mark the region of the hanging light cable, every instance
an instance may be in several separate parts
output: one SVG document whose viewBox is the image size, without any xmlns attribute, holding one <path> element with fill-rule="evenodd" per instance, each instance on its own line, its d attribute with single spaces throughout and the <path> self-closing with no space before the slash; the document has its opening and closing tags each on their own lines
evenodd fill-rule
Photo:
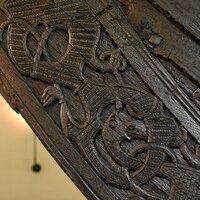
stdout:
<svg viewBox="0 0 200 200">
<path fill-rule="evenodd" d="M 37 136 L 36 138 L 35 134 L 33 134 L 33 160 L 32 171 L 36 173 L 40 172 L 41 170 L 42 169 L 40 164 L 38 164 L 37 159 L 37 152 L 38 154 L 37 149 Z"/>
</svg>

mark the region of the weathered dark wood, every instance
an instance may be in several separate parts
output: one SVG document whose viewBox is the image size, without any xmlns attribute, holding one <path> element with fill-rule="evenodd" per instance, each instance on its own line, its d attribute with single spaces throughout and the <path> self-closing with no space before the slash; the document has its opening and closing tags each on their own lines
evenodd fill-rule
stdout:
<svg viewBox="0 0 200 200">
<path fill-rule="evenodd" d="M 0 77 L 0 92 L 16 112 L 20 112 L 58 163 L 87 197 L 89 199 L 161 200 L 200 199 L 200 144 L 200 119 L 199 58 L 199 25 L 197 13 L 200 6 L 198 0 L 169 1 L 131 0 L 127 1 L 121 0 L 83 0 L 79 1 L 73 0 L 6 0 L 0 14 L 1 18 Z M 190 7 L 187 15 L 181 15 Z"/>
<path fill-rule="evenodd" d="M 199 23 L 200 17 L 200 5 L 198 1 L 196 0 L 190 0 L 186 1 L 178 0 L 172 0 L 168 1 L 160 0 L 149 0 L 153 3 L 156 4 L 171 18 L 182 26 L 182 28 L 189 32 L 195 37 L 199 40 L 200 38 L 200 27 Z"/>
</svg>

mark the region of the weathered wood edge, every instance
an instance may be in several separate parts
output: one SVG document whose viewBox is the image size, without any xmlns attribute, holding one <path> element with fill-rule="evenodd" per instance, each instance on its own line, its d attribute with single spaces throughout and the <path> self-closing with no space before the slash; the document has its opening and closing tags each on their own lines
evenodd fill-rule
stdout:
<svg viewBox="0 0 200 200">
<path fill-rule="evenodd" d="M 118 199 L 108 187 L 97 175 L 94 171 L 75 149 L 68 139 L 64 136 L 59 128 L 55 124 L 48 114 L 44 111 L 42 106 L 32 93 L 30 88 L 25 83 L 22 76 L 18 73 L 9 59 L 6 54 L 2 47 L 0 47 L 0 92 L 13 109 L 21 114 L 30 126 L 49 152 L 64 171 L 72 180 L 87 198 L 93 200 L 97 200 L 101 199 L 108 200 L 114 200 Z M 48 126 L 49 123 L 52 126 Z"/>
<path fill-rule="evenodd" d="M 177 1 L 172 1 L 154 0 L 149 0 L 150 3 L 153 4 L 161 10 L 165 15 L 174 20 L 174 22 L 178 23 L 184 30 L 188 32 L 195 38 L 199 41 L 200 39 L 200 28 L 199 21 L 198 23 L 199 18 L 197 10 L 198 10 L 198 5 L 196 5 L 197 7 L 195 10 L 194 8 L 186 11 L 186 7 L 182 6 L 181 4 L 177 6 Z M 192 13 L 191 11 L 192 9 Z M 183 14 L 184 12 L 184 16 Z"/>
</svg>

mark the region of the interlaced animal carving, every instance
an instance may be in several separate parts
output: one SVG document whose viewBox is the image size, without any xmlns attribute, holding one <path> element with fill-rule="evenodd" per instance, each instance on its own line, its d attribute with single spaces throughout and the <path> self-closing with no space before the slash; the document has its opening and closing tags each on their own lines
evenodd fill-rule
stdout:
<svg viewBox="0 0 200 200">
<path fill-rule="evenodd" d="M 185 192 L 191 195 L 186 199 L 200 199 L 198 184 L 200 174 L 195 168 L 199 169 L 200 162 L 187 147 L 187 133 L 169 113 L 165 114 L 166 110 L 160 100 L 149 92 L 130 84 L 125 83 L 122 74 L 129 66 L 119 49 L 113 48 L 98 54 L 97 50 L 100 42 L 102 29 L 100 25 L 86 10 L 81 1 L 67 0 L 42 1 L 38 0 L 27 0 L 25 4 L 21 1 L 8 0 L 4 5 L 10 16 L 7 22 L 1 25 L 1 34 L 3 38 L 3 30 L 8 26 L 7 39 L 9 56 L 21 74 L 52 84 L 44 90 L 41 101 L 46 110 L 54 101 L 58 101 L 60 105 L 60 119 L 63 132 L 70 140 L 74 140 L 79 147 L 80 151 L 102 179 L 113 186 L 122 189 L 131 190 L 135 195 L 131 198 L 161 199 L 181 199 Z M 154 177 L 165 178 L 170 182 L 169 191 L 158 189 L 159 194 L 146 190 L 146 185 L 152 185 Z M 62 48 L 50 43 L 56 34 L 65 38 L 62 53 L 55 56 L 55 48 Z M 175 148 L 179 150 L 191 166 L 183 166 L 178 163 Z M 79 108 L 72 109 L 68 101 L 67 90 L 73 93 L 73 101 L 79 102 Z M 89 78 L 85 72 L 86 67 L 98 75 L 99 79 Z M 191 192 L 188 183 L 195 185 Z M 187 172 L 192 178 L 186 176 Z M 198 194 L 194 195 L 194 189 Z"/>
</svg>

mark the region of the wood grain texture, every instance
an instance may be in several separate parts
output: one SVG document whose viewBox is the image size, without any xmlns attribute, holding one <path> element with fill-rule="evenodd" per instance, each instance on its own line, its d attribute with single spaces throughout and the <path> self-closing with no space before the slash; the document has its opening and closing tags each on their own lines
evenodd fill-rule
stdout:
<svg viewBox="0 0 200 200">
<path fill-rule="evenodd" d="M 115 1 L 111 0 L 85 1 L 67 0 L 41 1 L 37 0 L 15 1 L 7 0 L 2 15 L 7 17 L 1 26 L 0 71 L 1 86 L 0 91 L 15 110 L 21 113 L 50 152 L 65 171 L 89 199 L 164 200 L 193 199 L 198 200 L 200 196 L 199 184 L 200 176 L 199 170 L 200 166 L 200 97 L 198 65 L 199 61 L 199 45 L 198 40 L 189 29 L 186 33 L 187 24 L 181 24 L 181 20 L 188 21 L 183 17 L 178 23 L 165 15 L 158 7 L 146 0 Z M 177 0 L 172 8 L 166 5 L 166 10 L 176 10 Z M 192 1 L 188 1 L 181 6 L 189 5 Z"/>
<path fill-rule="evenodd" d="M 155 0 L 151 1 L 151 2 L 158 5 L 164 12 L 168 13 L 168 17 L 172 18 L 174 20 L 179 23 L 180 23 L 181 26 L 189 32 L 195 37 L 199 40 L 200 38 L 200 28 L 199 21 L 200 17 L 199 13 L 200 7 L 200 2 L 197 0 L 172 0 L 168 1 L 160 0 Z"/>
</svg>

